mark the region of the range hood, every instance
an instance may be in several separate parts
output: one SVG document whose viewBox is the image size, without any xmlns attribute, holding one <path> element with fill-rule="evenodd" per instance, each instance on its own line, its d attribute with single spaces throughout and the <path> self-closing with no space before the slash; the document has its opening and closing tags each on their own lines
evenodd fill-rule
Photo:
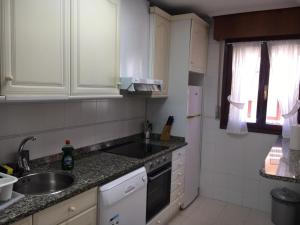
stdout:
<svg viewBox="0 0 300 225">
<path fill-rule="evenodd" d="M 120 87 L 121 91 L 129 92 L 133 93 L 138 92 L 147 92 L 145 93 L 152 92 L 160 92 L 162 89 L 163 81 L 161 80 L 156 80 L 144 78 L 125 77 L 121 77 L 121 83 Z"/>
</svg>

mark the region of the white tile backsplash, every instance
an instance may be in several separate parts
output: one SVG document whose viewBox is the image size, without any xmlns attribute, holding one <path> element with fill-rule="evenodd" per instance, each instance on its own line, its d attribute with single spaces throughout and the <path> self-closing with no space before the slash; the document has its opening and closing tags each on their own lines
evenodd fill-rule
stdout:
<svg viewBox="0 0 300 225">
<path fill-rule="evenodd" d="M 37 140 L 33 143 L 27 143 L 26 148 L 30 149 L 30 153 L 31 159 L 53 154 L 60 152 L 65 139 L 70 139 L 73 145 L 77 148 L 142 132 L 142 123 L 144 122 L 145 110 L 145 99 L 141 97 L 130 97 L 121 99 L 111 99 L 62 102 L 36 103 L 8 103 L 0 104 L 0 163 L 6 162 L 14 160 L 20 140 L 29 135 L 33 135 L 37 136 Z"/>
<path fill-rule="evenodd" d="M 244 136 L 234 136 L 226 134 L 226 131 L 219 128 L 219 120 L 215 119 L 215 111 L 217 103 L 218 72 L 219 56 L 219 44 L 213 40 L 211 34 L 209 44 L 209 52 L 207 73 L 204 77 L 204 106 L 203 129 L 201 164 L 200 191 L 201 195 L 212 198 L 238 204 L 244 206 L 269 212 L 271 204 L 270 192 L 274 187 L 286 186 L 298 191 L 300 191 L 300 185 L 296 185 L 277 181 L 269 180 L 260 176 L 259 172 L 264 162 L 265 157 L 271 146 L 277 139 L 277 135 L 270 135 L 254 133 L 250 133 Z"/>
</svg>

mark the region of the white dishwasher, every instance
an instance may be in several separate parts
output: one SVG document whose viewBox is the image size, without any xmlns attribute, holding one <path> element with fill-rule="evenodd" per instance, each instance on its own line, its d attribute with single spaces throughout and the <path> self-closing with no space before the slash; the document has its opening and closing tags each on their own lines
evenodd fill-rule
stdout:
<svg viewBox="0 0 300 225">
<path fill-rule="evenodd" d="M 141 168 L 123 176 L 109 183 L 99 187 L 98 208 L 98 225 L 146 225 L 146 213 L 147 179 L 147 175 L 145 167 Z"/>
</svg>

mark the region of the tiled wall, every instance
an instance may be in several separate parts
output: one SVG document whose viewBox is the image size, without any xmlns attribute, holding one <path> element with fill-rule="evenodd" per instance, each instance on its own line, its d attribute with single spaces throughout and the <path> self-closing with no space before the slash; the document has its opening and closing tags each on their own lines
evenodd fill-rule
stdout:
<svg viewBox="0 0 300 225">
<path fill-rule="evenodd" d="M 145 115 L 145 99 L 138 97 L 131 97 L 131 98 L 100 100 L 42 103 L 10 103 L 0 104 L 0 163 L 14 160 L 20 141 L 25 137 L 29 135 L 34 135 L 38 139 L 33 143 L 28 143 L 25 148 L 30 149 L 30 155 L 32 159 L 60 152 L 65 139 L 70 139 L 73 145 L 77 148 L 105 141 L 138 133 L 142 131 L 142 125 Z"/>
<path fill-rule="evenodd" d="M 245 136 L 233 136 L 229 135 L 223 130 L 219 129 L 219 120 L 215 119 L 215 110 L 217 103 L 218 72 L 219 60 L 219 43 L 213 40 L 210 34 L 208 68 L 207 74 L 204 79 L 204 114 L 201 177 L 201 182 L 200 186 L 202 195 L 213 198 L 222 200 L 265 211 L 270 211 L 271 198 L 269 193 L 272 188 L 280 186 L 288 186 L 294 189 L 300 189 L 300 185 L 287 184 L 283 182 L 273 181 L 264 178 L 259 175 L 259 170 L 262 166 L 265 157 L 269 149 L 277 138 L 277 135 L 268 135 L 264 134 L 250 133 Z"/>
</svg>

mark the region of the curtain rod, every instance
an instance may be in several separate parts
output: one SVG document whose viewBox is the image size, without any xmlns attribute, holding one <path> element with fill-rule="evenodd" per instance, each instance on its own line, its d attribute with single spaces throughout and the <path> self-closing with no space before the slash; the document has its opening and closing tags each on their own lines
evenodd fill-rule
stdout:
<svg viewBox="0 0 300 225">
<path fill-rule="evenodd" d="M 226 45 L 234 44 L 238 43 L 251 42 L 259 42 L 263 44 L 263 43 L 267 43 L 269 41 L 237 41 L 235 42 L 226 42 Z"/>
</svg>

